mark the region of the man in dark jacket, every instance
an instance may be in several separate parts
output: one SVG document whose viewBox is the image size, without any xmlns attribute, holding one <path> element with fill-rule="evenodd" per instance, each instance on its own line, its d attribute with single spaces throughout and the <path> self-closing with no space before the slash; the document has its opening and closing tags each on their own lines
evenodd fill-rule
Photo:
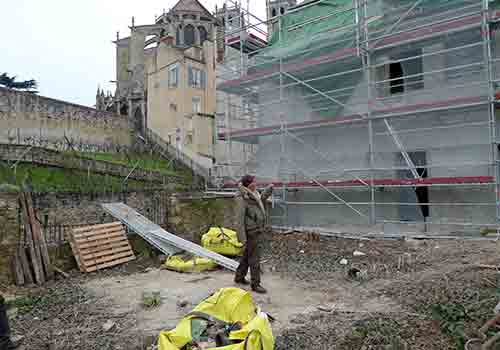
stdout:
<svg viewBox="0 0 500 350">
<path fill-rule="evenodd" d="M 273 186 L 268 187 L 261 195 L 257 190 L 254 176 L 246 175 L 241 180 L 239 188 L 241 196 L 239 198 L 239 211 L 240 215 L 239 220 L 241 225 L 238 231 L 238 238 L 241 243 L 245 244 L 244 254 L 235 275 L 235 282 L 239 284 L 249 284 L 245 277 L 250 266 L 251 278 L 251 286 L 252 290 L 258 293 L 266 293 L 266 290 L 261 286 L 260 273 L 260 236 L 265 229 L 267 222 L 267 214 L 265 204 L 268 197 L 272 194 Z"/>
<path fill-rule="evenodd" d="M 7 308 L 5 304 L 5 301 L 2 295 L 0 295 L 0 350 L 8 350 L 15 349 L 20 345 L 13 343 L 10 337 L 10 330 L 7 313 Z"/>
</svg>

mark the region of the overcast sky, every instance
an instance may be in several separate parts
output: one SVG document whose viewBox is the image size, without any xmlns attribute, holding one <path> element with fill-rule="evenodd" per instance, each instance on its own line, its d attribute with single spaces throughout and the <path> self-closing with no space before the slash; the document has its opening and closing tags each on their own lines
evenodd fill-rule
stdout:
<svg viewBox="0 0 500 350">
<path fill-rule="evenodd" d="M 35 79 L 39 82 L 40 95 L 51 97 L 90 106 L 95 105 L 95 94 L 98 85 L 114 91 L 113 85 L 108 82 L 115 79 L 115 50 L 111 41 L 115 39 L 117 30 L 123 36 L 128 36 L 131 17 L 135 16 L 136 24 L 149 24 L 154 22 L 154 16 L 161 14 L 164 8 L 167 10 L 176 4 L 176 0 L 0 0 L 0 74 L 4 72 L 18 76 L 18 80 Z M 250 0 L 250 5 L 259 16 L 265 16 L 265 0 Z M 204 6 L 213 13 L 216 4 L 222 5 L 224 0 L 201 0 Z"/>
</svg>

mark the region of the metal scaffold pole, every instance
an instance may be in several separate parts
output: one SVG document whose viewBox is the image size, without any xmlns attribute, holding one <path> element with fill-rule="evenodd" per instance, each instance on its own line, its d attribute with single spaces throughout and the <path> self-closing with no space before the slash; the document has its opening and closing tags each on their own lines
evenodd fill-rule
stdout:
<svg viewBox="0 0 500 350">
<path fill-rule="evenodd" d="M 488 83 L 488 108 L 489 130 L 490 142 L 491 146 L 490 151 L 490 158 L 493 168 L 495 183 L 494 189 L 495 193 L 496 209 L 496 214 L 497 220 L 500 220 L 499 175 L 499 169 L 498 152 L 497 148 L 499 143 L 498 142 L 496 134 L 496 126 L 495 105 L 496 101 L 493 71 L 492 62 L 491 36 L 490 21 L 489 0 L 482 0 L 482 7 L 483 11 L 482 16 L 482 35 L 484 56 L 484 62 L 486 70 Z M 497 230 L 498 237 L 500 237 L 500 229 Z"/>
<path fill-rule="evenodd" d="M 283 58 L 280 56 L 279 65 L 279 105 L 280 127 L 280 156 L 278 173 L 279 177 L 283 176 L 287 170 L 288 159 L 286 156 L 286 116 L 284 112 L 284 108 L 283 101 L 284 100 L 283 91 L 284 87 L 283 86 Z M 286 182 L 283 178 L 282 184 L 283 183 L 281 190 L 281 198 L 283 214 L 281 218 L 282 225 L 286 225 L 288 222 L 288 206 L 286 205 L 287 199 L 287 193 Z M 278 23 L 278 34 L 279 42 L 281 42 L 282 34 L 282 15 L 280 12 L 277 19 Z"/>
<path fill-rule="evenodd" d="M 377 1 L 353 0 L 342 6 L 331 8 L 317 6 L 321 1 L 295 7 L 257 24 L 246 3 L 245 24 L 241 23 L 239 40 L 225 42 L 233 49 L 234 71 L 226 70 L 220 89 L 235 98 L 226 105 L 228 131 L 225 136 L 232 164 L 256 174 L 263 186 L 271 182 L 278 184 L 274 203 L 279 207 L 274 218 L 285 226 L 307 226 L 309 212 L 319 225 L 342 221 L 324 216 L 339 214 L 344 219 L 371 225 L 386 223 L 447 225 L 480 226 L 490 227 L 500 221 L 500 175 L 495 110 L 496 106 L 495 87 L 495 63 L 491 27 L 492 21 L 499 22 L 500 14 L 491 10 L 497 6 L 492 1 L 454 0 L 445 1 L 413 0 L 396 4 L 391 8 L 381 9 Z M 247 31 L 266 24 L 275 31 L 271 43 L 255 46 L 255 36 Z M 470 217 L 468 207 L 488 208 L 488 220 Z M 468 188 L 481 189 L 490 197 L 474 197 L 480 190 L 468 197 Z M 253 170 L 254 158 L 264 170 L 268 161 L 272 173 Z M 251 144 L 259 148 L 258 155 L 248 154 Z M 447 191 L 457 192 L 456 200 L 445 198 Z M 297 222 L 292 214 L 303 209 L 304 213 Z M 292 191 L 301 191 L 305 196 L 292 195 Z M 309 210 L 318 206 L 332 209 Z M 325 198 L 323 191 L 336 198 Z M 495 192 L 495 201 L 491 195 L 490 186 Z M 257 120 L 256 124 L 250 122 L 249 116 Z M 497 208 L 494 220 L 492 205 Z"/>
<path fill-rule="evenodd" d="M 364 73 L 366 75 L 367 87 L 367 113 L 366 117 L 368 120 L 369 156 L 370 180 L 370 223 L 375 226 L 377 222 L 376 213 L 375 195 L 374 176 L 374 143 L 373 122 L 371 116 L 371 106 L 372 96 L 371 85 L 372 87 L 371 78 L 371 61 L 370 54 L 368 25 L 366 21 L 368 14 L 367 1 L 363 1 L 363 10 L 361 16 L 361 23 L 363 36 L 364 40 L 358 40 L 358 42 L 364 42 L 364 47 L 359 51 L 363 53 L 364 57 L 362 61 Z"/>
</svg>

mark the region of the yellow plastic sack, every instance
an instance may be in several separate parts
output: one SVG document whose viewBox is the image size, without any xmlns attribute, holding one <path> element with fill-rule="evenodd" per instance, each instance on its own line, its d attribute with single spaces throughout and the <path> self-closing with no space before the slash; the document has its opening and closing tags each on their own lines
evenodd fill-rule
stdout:
<svg viewBox="0 0 500 350">
<path fill-rule="evenodd" d="M 214 269 L 218 266 L 213 260 L 205 258 L 198 257 L 194 257 L 186 259 L 184 257 L 177 255 L 173 255 L 168 258 L 163 265 L 167 269 L 179 272 L 201 272 Z"/>
<path fill-rule="evenodd" d="M 237 343 L 221 347 L 215 347 L 208 350 L 274 350 L 274 339 L 271 327 L 266 314 L 256 310 L 256 306 L 250 293 L 238 288 L 223 288 L 202 302 L 188 315 L 180 321 L 176 328 L 170 331 L 161 331 L 158 340 L 158 350 L 179 350 L 192 341 L 191 319 L 206 315 L 211 318 L 231 324 L 238 323 L 243 325 L 242 329 L 233 331 L 229 333 L 229 339 L 237 341 Z"/>
<path fill-rule="evenodd" d="M 237 256 L 242 255 L 243 251 L 243 244 L 239 242 L 237 236 L 237 232 L 235 231 L 220 227 L 211 227 L 207 233 L 202 236 L 202 246 L 207 249 L 220 254 L 230 256 Z"/>
</svg>

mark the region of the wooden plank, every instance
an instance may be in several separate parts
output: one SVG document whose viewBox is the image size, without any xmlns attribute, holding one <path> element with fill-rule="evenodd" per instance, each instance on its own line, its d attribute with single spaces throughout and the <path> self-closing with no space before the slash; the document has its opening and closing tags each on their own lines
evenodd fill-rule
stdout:
<svg viewBox="0 0 500 350">
<path fill-rule="evenodd" d="M 70 235 L 70 242 L 76 259 L 82 272 L 90 272 L 99 270 L 99 269 L 117 265 L 135 259 L 134 253 L 130 245 L 123 226 L 120 222 L 109 224 L 103 224 L 85 227 L 86 231 L 82 233 L 82 229 L 73 229 Z"/>
<path fill-rule="evenodd" d="M 78 267 L 81 272 L 85 272 L 82 264 L 80 258 L 80 252 L 78 247 L 74 240 L 72 233 L 69 233 L 68 237 L 68 241 L 72 250 L 72 251 Z"/>
<path fill-rule="evenodd" d="M 129 243 L 127 236 L 119 236 L 115 237 L 112 237 L 108 239 L 102 239 L 95 241 L 79 243 L 80 253 L 85 254 L 91 251 L 95 252 L 111 248 L 112 247 L 117 247 L 122 246 Z"/>
<path fill-rule="evenodd" d="M 83 261 L 85 268 L 104 263 L 118 260 L 122 258 L 129 257 L 135 257 L 132 251 L 129 250 L 129 251 L 108 256 L 107 256 L 97 259 L 87 261 Z"/>
<path fill-rule="evenodd" d="M 101 252 L 84 254 L 80 257 L 85 261 L 86 260 L 93 259 L 104 256 L 111 255 L 118 253 L 125 252 L 132 252 L 131 248 L 128 244 L 121 247 L 112 248 L 100 251 Z"/>
<path fill-rule="evenodd" d="M 50 258 L 47 247 L 45 237 L 42 232 L 40 224 L 36 217 L 33 204 L 32 197 L 29 191 L 26 195 L 27 201 L 27 205 L 31 222 L 33 234 L 36 235 L 36 241 L 38 242 L 40 251 L 42 265 L 45 272 L 46 279 L 51 280 L 54 278 L 54 274 L 50 260 Z"/>
<path fill-rule="evenodd" d="M 86 272 L 91 272 L 95 271 L 99 269 L 103 269 L 109 267 L 115 266 L 121 264 L 134 260 L 135 260 L 135 256 L 131 257 L 129 257 L 117 260 L 112 262 L 101 264 L 97 266 L 91 267 L 87 269 L 86 268 Z"/>
<path fill-rule="evenodd" d="M 82 258 L 85 257 L 92 255 L 99 254 L 110 250 L 114 250 L 121 249 L 125 247 L 129 247 L 131 249 L 128 241 L 124 240 L 124 241 L 116 243 L 109 244 L 102 246 L 97 247 L 96 249 L 92 248 L 88 248 L 84 250 L 80 250 L 80 255 L 81 253 Z"/>
<path fill-rule="evenodd" d="M 13 268 L 15 277 L 16 285 L 19 286 L 23 286 L 25 283 L 24 275 L 23 271 L 20 257 L 19 253 L 19 249 L 15 252 L 15 257 L 13 261 Z"/>
<path fill-rule="evenodd" d="M 27 209 L 26 202 L 25 194 L 23 192 L 20 197 L 22 216 L 24 226 L 26 235 L 26 241 L 28 248 L 29 255 L 28 259 L 33 267 L 34 277 L 34 282 L 41 285 L 44 281 L 43 274 L 39 261 L 39 257 L 37 255 L 37 249 L 35 249 L 31 227 Z"/>
<path fill-rule="evenodd" d="M 113 232 L 124 231 L 124 228 L 122 224 L 121 226 L 117 226 L 115 227 L 97 230 L 90 231 L 83 233 L 75 234 L 73 235 L 75 239 L 79 239 L 88 238 L 98 235 L 100 235 Z"/>
<path fill-rule="evenodd" d="M 83 232 L 85 232 L 91 230 L 96 230 L 100 229 L 107 228 L 119 225 L 121 226 L 122 225 L 121 222 L 118 221 L 118 222 L 109 223 L 105 224 L 100 224 L 91 226 L 87 226 L 73 229 L 73 233 L 76 234 Z"/>
<path fill-rule="evenodd" d="M 79 238 L 74 237 L 74 241 L 78 243 L 86 243 L 114 237 L 125 236 L 125 232 L 123 229 L 119 231 L 115 231 L 98 235 L 99 236 L 93 236 L 89 237 Z"/>
<path fill-rule="evenodd" d="M 129 243 L 126 237 L 122 237 L 119 241 L 115 241 L 119 238 L 113 238 L 114 242 L 104 242 L 104 240 L 101 244 L 100 242 L 95 243 L 96 245 L 92 247 L 88 247 L 80 248 L 79 251 L 82 256 L 85 255 L 93 253 L 97 253 L 101 251 L 114 248 L 118 248 L 129 245 Z"/>
<path fill-rule="evenodd" d="M 34 282 L 32 271 L 31 271 L 27 254 L 26 253 L 26 249 L 23 242 L 19 248 L 18 249 L 19 254 L 22 267 L 25 281 L 26 284 L 33 284 Z"/>
<path fill-rule="evenodd" d="M 17 253 L 19 257 L 19 261 L 23 274 L 25 284 L 31 285 L 34 281 L 30 266 L 26 252 L 26 236 L 25 231 L 21 230 L 19 239 L 18 244 Z M 21 204 L 19 210 L 23 211 Z M 19 203 L 20 205 L 20 198 Z"/>
<path fill-rule="evenodd" d="M 119 222 L 112 222 L 114 223 L 101 224 L 89 225 L 85 226 L 81 225 L 78 227 L 74 227 L 72 230 L 75 235 L 84 234 L 91 231 L 99 230 L 112 229 L 123 225 Z"/>
<path fill-rule="evenodd" d="M 100 245 L 113 243 L 127 241 L 129 240 L 125 237 L 121 236 L 122 237 L 118 237 L 107 240 L 103 240 L 94 242 L 79 244 L 78 245 L 78 249 L 81 250 L 94 247 L 99 247 Z M 78 244 L 75 242 L 74 242 L 74 243 Z"/>
</svg>

